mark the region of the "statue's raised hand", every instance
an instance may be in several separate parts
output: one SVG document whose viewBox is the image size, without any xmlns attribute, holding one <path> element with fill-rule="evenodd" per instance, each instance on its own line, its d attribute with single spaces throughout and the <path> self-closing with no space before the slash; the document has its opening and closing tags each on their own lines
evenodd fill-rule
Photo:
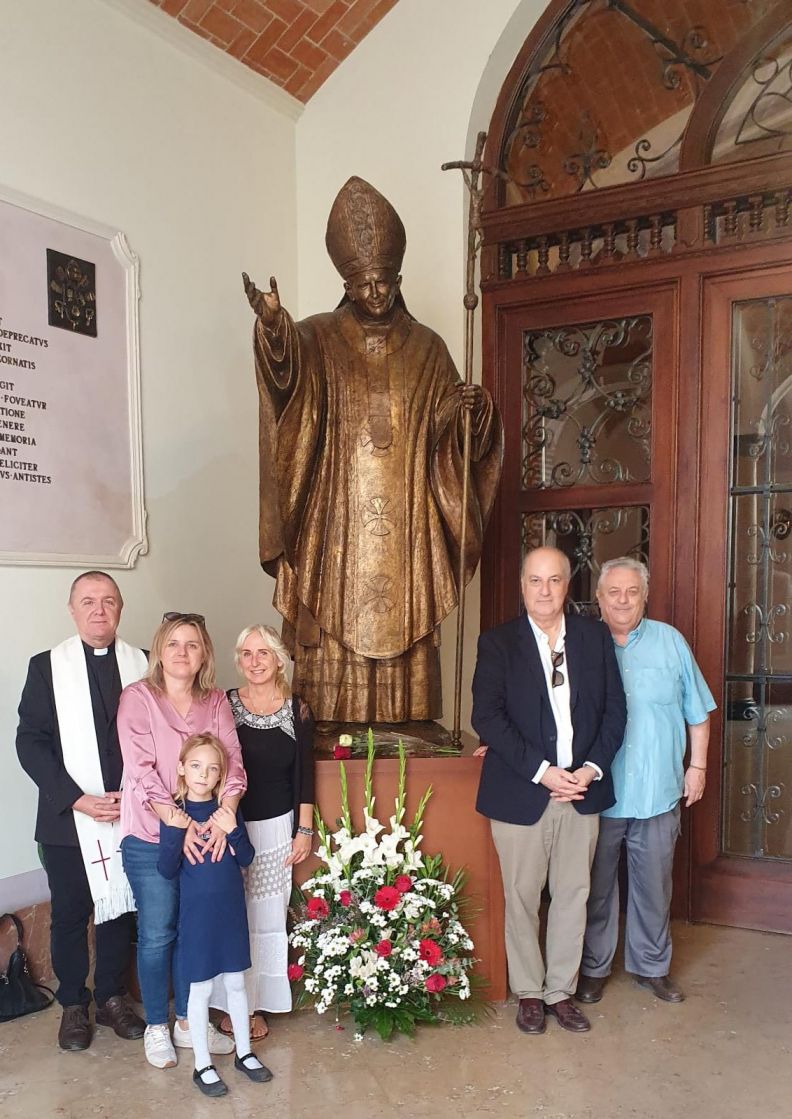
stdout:
<svg viewBox="0 0 792 1119">
<path fill-rule="evenodd" d="M 243 271 L 242 275 L 245 292 L 251 307 L 257 315 L 268 325 L 274 324 L 278 318 L 281 310 L 281 306 L 275 277 L 270 277 L 271 290 L 267 292 L 261 292 L 247 274 Z"/>
</svg>

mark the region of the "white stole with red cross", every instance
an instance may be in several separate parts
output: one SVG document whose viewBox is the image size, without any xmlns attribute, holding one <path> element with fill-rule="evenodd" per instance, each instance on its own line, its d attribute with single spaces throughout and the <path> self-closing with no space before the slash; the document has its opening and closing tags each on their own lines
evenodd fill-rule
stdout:
<svg viewBox="0 0 792 1119">
<path fill-rule="evenodd" d="M 65 769 L 86 795 L 101 796 L 106 792 L 102 775 L 84 650 L 80 636 L 74 636 L 52 649 L 50 654 L 54 695 Z M 98 924 L 135 910 L 134 897 L 123 869 L 120 850 L 120 824 L 97 821 L 83 812 L 74 811 L 74 818 L 81 852 L 94 905 L 94 923 Z M 116 638 L 115 651 L 122 687 L 135 682 L 145 674 L 148 664 L 145 653 Z"/>
</svg>

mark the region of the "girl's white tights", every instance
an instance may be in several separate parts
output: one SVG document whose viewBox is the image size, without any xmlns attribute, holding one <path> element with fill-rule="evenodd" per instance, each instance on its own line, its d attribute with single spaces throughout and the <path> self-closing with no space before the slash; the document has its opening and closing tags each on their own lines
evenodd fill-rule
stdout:
<svg viewBox="0 0 792 1119">
<path fill-rule="evenodd" d="M 197 1070 L 205 1068 L 212 1063 L 209 1051 L 208 1035 L 209 1017 L 209 1004 L 214 980 L 191 983 L 188 1002 L 188 1019 L 194 1054 L 195 1066 Z M 229 1016 L 233 1027 L 237 1055 L 241 1058 L 251 1053 L 249 1022 L 249 1011 L 243 972 L 224 973 L 220 976 L 225 986 Z M 220 1079 L 216 1073 L 210 1071 L 202 1076 L 204 1083 L 212 1083 Z M 261 1062 L 251 1060 L 245 1063 L 247 1067 L 258 1067 Z"/>
</svg>

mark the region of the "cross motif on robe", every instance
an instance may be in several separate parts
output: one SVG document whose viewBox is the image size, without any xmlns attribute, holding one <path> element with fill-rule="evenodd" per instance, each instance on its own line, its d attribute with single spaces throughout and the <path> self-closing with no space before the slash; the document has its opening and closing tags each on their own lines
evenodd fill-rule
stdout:
<svg viewBox="0 0 792 1119">
<path fill-rule="evenodd" d="M 97 838 L 97 844 L 99 852 L 99 858 L 95 860 L 92 860 L 91 865 L 96 865 L 97 863 L 101 863 L 105 879 L 107 882 L 109 880 L 107 870 L 105 864 L 112 860 L 110 856 L 104 856 L 103 853 L 100 840 Z"/>
</svg>

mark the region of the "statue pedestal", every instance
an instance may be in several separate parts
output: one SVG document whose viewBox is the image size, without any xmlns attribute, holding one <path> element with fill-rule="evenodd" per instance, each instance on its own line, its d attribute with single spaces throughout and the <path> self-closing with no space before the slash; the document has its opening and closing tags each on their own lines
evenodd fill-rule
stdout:
<svg viewBox="0 0 792 1119">
<path fill-rule="evenodd" d="M 508 997 L 504 933 L 504 903 L 498 860 L 491 838 L 489 821 L 474 810 L 482 759 L 472 757 L 479 740 L 464 734 L 462 751 L 417 738 L 416 730 L 433 727 L 450 742 L 448 731 L 436 724 L 410 724 L 375 728 L 375 737 L 394 738 L 379 745 L 374 770 L 377 817 L 386 822 L 392 813 L 398 782 L 398 761 L 395 745 L 401 735 L 408 749 L 406 819 L 408 824 L 422 794 L 430 784 L 434 791 L 426 809 L 421 848 L 424 855 L 441 853 L 451 873 L 463 867 L 467 874 L 466 894 L 475 913 L 464 922 L 473 940 L 479 963 L 476 970 L 486 984 L 485 997 L 498 1002 Z M 333 735 L 317 735 L 316 774 L 316 798 L 323 820 L 332 826 L 340 815 L 339 762 L 330 756 L 341 729 L 334 729 Z M 363 819 L 365 756 L 359 756 L 357 745 L 353 758 L 344 761 L 348 782 L 350 807 L 355 826 L 362 829 Z M 310 877 L 318 864 L 314 857 L 295 868 L 295 883 L 300 884 Z M 365 729 L 357 725 L 352 733 L 365 735 Z"/>
<path fill-rule="evenodd" d="M 456 757 L 461 752 L 452 746 L 451 733 L 437 721 L 406 721 L 396 724 L 378 723 L 372 726 L 378 757 L 397 756 L 399 740 L 403 742 L 409 757 L 428 757 L 443 753 L 453 752 Z M 368 725 L 356 723 L 317 723 L 314 742 L 317 755 L 331 754 L 342 733 L 351 736 L 354 741 L 353 756 L 366 756 Z M 473 741 L 473 736 L 467 735 L 464 742 L 472 742 L 471 753 L 478 743 Z"/>
</svg>

